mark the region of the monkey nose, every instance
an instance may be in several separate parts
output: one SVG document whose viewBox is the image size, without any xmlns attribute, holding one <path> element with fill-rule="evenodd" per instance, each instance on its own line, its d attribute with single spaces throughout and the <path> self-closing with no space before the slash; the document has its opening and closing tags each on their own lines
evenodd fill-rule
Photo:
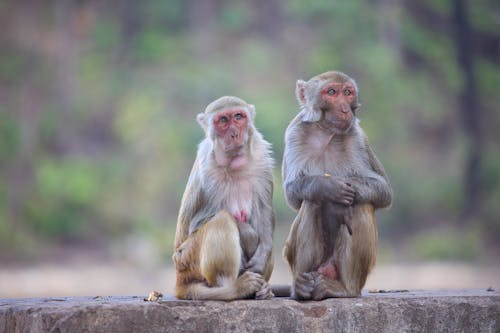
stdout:
<svg viewBox="0 0 500 333">
<path fill-rule="evenodd" d="M 230 133 L 230 137 L 233 139 L 237 139 L 239 135 L 238 131 L 234 129 L 231 129 L 229 135 Z"/>
</svg>

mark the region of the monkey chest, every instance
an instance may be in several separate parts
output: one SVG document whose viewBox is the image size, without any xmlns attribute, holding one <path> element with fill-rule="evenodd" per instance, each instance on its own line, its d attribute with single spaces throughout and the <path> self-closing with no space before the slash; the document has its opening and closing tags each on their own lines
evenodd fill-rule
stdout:
<svg viewBox="0 0 500 333">
<path fill-rule="evenodd" d="M 253 195 L 252 187 L 248 181 L 242 180 L 234 183 L 227 187 L 225 199 L 222 203 L 222 209 L 226 209 L 234 216 L 237 221 L 242 222 L 246 222 L 250 217 L 252 213 L 252 209 Z"/>
<path fill-rule="evenodd" d="M 359 153 L 355 153 L 356 149 L 347 145 L 333 145 L 333 144 L 326 147 L 321 147 L 313 146 L 310 151 L 312 156 L 306 162 L 308 171 L 312 174 L 320 174 L 327 173 L 333 176 L 349 176 L 357 173 L 362 169 L 366 169 L 367 167 L 365 161 Z"/>
</svg>

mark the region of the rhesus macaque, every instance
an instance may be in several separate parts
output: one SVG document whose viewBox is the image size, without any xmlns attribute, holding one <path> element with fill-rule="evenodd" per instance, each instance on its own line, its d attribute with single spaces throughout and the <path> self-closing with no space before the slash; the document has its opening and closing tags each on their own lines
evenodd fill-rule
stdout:
<svg viewBox="0 0 500 333">
<path fill-rule="evenodd" d="M 307 81 L 297 80 L 296 94 L 301 110 L 288 126 L 285 136 L 285 148 L 282 172 L 287 203 L 298 212 L 292 226 L 283 250 L 283 254 L 293 272 L 292 297 L 299 299 L 310 299 L 319 300 L 331 297 L 358 297 L 376 260 L 377 229 L 374 213 L 375 209 L 390 206 L 392 199 L 392 190 L 383 167 L 372 150 L 356 116 L 359 106 L 357 85 L 353 79 L 341 72 L 332 71 L 318 75 Z"/>
<path fill-rule="evenodd" d="M 255 107 L 238 98 L 225 96 L 218 99 L 208 105 L 205 111 L 196 117 L 206 134 L 206 138 L 199 144 L 196 158 L 182 200 L 178 218 L 173 257 L 177 272 L 176 297 L 184 299 L 198 299 L 229 300 L 253 297 L 260 299 L 272 298 L 273 294 L 268 283 L 273 267 L 272 243 L 275 221 L 272 203 L 273 187 L 272 172 L 273 160 L 271 156 L 270 145 L 254 127 Z"/>
</svg>

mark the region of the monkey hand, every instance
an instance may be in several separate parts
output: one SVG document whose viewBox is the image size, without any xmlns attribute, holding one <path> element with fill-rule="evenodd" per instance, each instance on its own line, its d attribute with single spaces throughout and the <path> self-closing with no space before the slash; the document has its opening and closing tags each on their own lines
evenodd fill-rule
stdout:
<svg viewBox="0 0 500 333">
<path fill-rule="evenodd" d="M 355 198 L 356 192 L 353 186 L 348 182 L 343 179 L 324 176 L 326 177 L 325 181 L 327 186 L 327 190 L 325 193 L 329 201 L 341 204 L 345 206 L 351 206 L 353 203 Z"/>
<path fill-rule="evenodd" d="M 238 278 L 235 283 L 235 289 L 238 294 L 238 298 L 247 298 L 254 295 L 261 290 L 264 283 L 266 283 L 261 275 L 250 271 L 246 271 L 241 275 Z"/>
<path fill-rule="evenodd" d="M 302 199 L 316 203 L 321 203 L 326 201 L 333 202 L 349 206 L 354 202 L 356 192 L 353 186 L 346 179 L 338 177 L 333 177 L 329 174 L 325 174 L 323 175 L 307 176 L 303 178 L 293 186 L 298 193 L 302 193 Z"/>
<path fill-rule="evenodd" d="M 271 299 L 274 295 L 271 289 L 271 287 L 269 283 L 268 282 L 264 282 L 262 285 L 260 290 L 256 293 L 255 298 L 259 300 Z"/>
</svg>

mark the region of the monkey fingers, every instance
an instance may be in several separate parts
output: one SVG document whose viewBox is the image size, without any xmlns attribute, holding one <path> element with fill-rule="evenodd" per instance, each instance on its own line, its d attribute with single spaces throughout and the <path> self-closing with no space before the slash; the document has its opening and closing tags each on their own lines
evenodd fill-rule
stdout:
<svg viewBox="0 0 500 333">
<path fill-rule="evenodd" d="M 262 285 L 260 290 L 256 293 L 255 298 L 259 300 L 271 299 L 274 295 L 271 288 L 270 284 L 266 282 L 265 281 Z"/>
<path fill-rule="evenodd" d="M 350 183 L 346 182 L 342 179 L 334 178 L 329 178 L 329 190 L 325 193 L 329 193 L 328 198 L 329 200 L 346 206 L 350 206 L 354 202 L 355 194 L 356 194 L 355 190 Z"/>
<path fill-rule="evenodd" d="M 350 206 L 354 203 L 355 193 L 356 193 L 354 189 L 351 185 L 350 183 L 345 183 L 341 185 L 341 191 L 340 193 L 342 197 L 340 201 L 340 203 L 346 205 L 346 206 Z"/>
</svg>

